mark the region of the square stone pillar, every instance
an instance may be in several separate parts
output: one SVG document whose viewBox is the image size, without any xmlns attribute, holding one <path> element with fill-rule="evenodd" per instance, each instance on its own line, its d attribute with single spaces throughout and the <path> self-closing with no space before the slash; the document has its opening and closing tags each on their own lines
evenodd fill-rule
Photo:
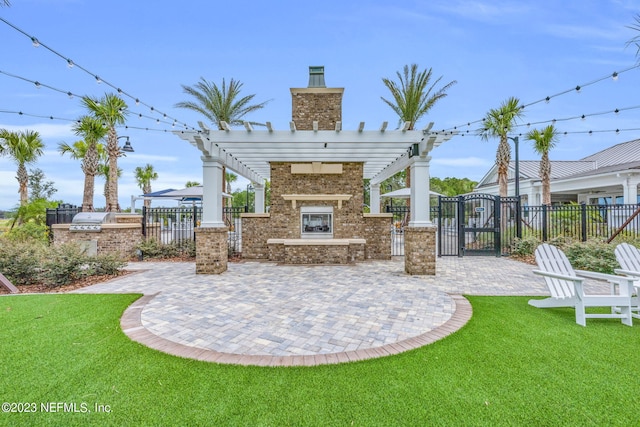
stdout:
<svg viewBox="0 0 640 427">
<path fill-rule="evenodd" d="M 436 275 L 436 235 L 437 227 L 433 226 L 425 227 L 413 227 L 409 226 L 404 228 L 404 232 L 405 272 L 412 275 Z"/>
<path fill-rule="evenodd" d="M 228 227 L 199 227 L 195 229 L 196 235 L 196 274 L 219 274 L 227 271 L 228 255 Z"/>
</svg>

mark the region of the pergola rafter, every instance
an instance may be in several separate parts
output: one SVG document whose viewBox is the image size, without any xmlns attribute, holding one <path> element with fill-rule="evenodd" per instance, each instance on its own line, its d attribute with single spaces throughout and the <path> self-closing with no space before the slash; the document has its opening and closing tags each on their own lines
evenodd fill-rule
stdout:
<svg viewBox="0 0 640 427">
<path fill-rule="evenodd" d="M 418 143 L 420 155 L 425 155 L 434 147 L 451 138 L 453 135 L 431 135 L 430 130 L 431 126 L 421 130 L 407 130 L 407 123 L 400 130 L 386 131 L 386 122 L 376 131 L 365 131 L 365 122 L 360 122 L 358 130 L 352 131 L 340 130 L 342 126 L 336 126 L 337 130 L 325 130 L 297 131 L 293 121 L 289 130 L 281 131 L 274 130 L 269 121 L 267 130 L 256 130 L 248 122 L 242 130 L 233 130 L 225 123 L 221 126 L 226 130 L 211 130 L 202 125 L 203 131 L 175 131 L 174 133 L 194 145 L 206 156 L 217 158 L 224 165 L 256 183 L 270 179 L 270 162 L 282 161 L 287 162 L 364 162 L 364 177 L 378 180 L 380 176 L 387 175 L 386 171 L 403 169 L 392 166 L 396 163 L 408 164 L 414 145 Z"/>
<path fill-rule="evenodd" d="M 227 123 L 221 122 L 221 130 L 212 130 L 201 124 L 202 131 L 173 131 L 176 135 L 198 148 L 202 154 L 203 170 L 203 227 L 223 227 L 222 214 L 221 170 L 223 165 L 252 181 L 256 186 L 256 213 L 265 209 L 259 201 L 264 201 L 264 180 L 270 180 L 271 169 L 270 162 L 306 163 L 313 162 L 340 163 L 363 162 L 363 177 L 371 180 L 371 200 L 372 214 L 379 210 L 380 182 L 411 165 L 413 184 L 411 202 L 416 211 L 412 221 L 418 227 L 429 223 L 428 197 L 421 201 L 422 196 L 429 193 L 429 151 L 453 137 L 455 133 L 444 135 L 431 132 L 432 123 L 422 130 L 409 130 L 411 123 L 405 123 L 397 130 L 388 131 L 386 121 L 376 130 L 366 131 L 364 122 L 359 123 L 357 130 L 342 130 L 342 122 L 337 122 L 334 130 L 319 130 L 317 125 L 313 124 L 313 130 L 298 131 L 294 122 L 290 123 L 289 130 L 275 130 L 270 122 L 266 122 L 266 130 L 256 130 L 250 123 L 245 123 L 244 129 L 231 129 Z"/>
</svg>

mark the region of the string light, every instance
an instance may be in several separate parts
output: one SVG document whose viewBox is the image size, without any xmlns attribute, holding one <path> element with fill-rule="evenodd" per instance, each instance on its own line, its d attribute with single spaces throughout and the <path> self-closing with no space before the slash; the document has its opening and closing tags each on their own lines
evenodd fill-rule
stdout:
<svg viewBox="0 0 640 427">
<path fill-rule="evenodd" d="M 578 85 L 574 87 L 555 94 L 554 95 L 550 95 L 536 101 L 521 105 L 519 108 L 523 109 L 542 102 L 549 103 L 551 99 L 555 98 L 574 91 L 581 92 L 583 88 L 587 87 L 600 82 L 607 79 L 611 78 L 615 81 L 617 80 L 620 74 L 633 70 L 640 67 L 640 62 L 634 65 L 620 71 L 614 71 L 613 73 L 586 83 Z M 478 123 L 485 120 L 484 118 L 471 122 L 467 123 Z M 454 126 L 454 127 L 445 130 L 449 130 L 454 129 L 458 126 Z"/>
<path fill-rule="evenodd" d="M 124 95 L 132 99 L 135 99 L 137 105 L 141 103 L 145 106 L 149 107 L 155 112 L 159 114 L 163 114 L 152 107 L 143 102 L 138 98 L 133 96 L 122 90 L 105 80 L 100 78 L 94 73 L 74 62 L 65 56 L 40 41 L 34 36 L 27 33 L 0 16 L 0 21 L 1 21 L 12 28 L 30 39 L 35 47 L 41 46 L 52 53 L 61 58 L 71 67 L 74 66 L 86 73 L 94 77 L 98 83 L 103 83 Z M 180 123 L 185 127 L 196 130 L 198 129 L 185 123 Z"/>
</svg>

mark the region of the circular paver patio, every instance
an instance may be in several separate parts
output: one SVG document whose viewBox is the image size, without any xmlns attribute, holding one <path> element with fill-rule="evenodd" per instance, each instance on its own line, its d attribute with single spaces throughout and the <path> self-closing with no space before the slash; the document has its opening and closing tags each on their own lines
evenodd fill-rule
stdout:
<svg viewBox="0 0 640 427">
<path fill-rule="evenodd" d="M 459 329 L 471 318 L 471 306 L 460 294 L 511 295 L 515 294 L 528 295 L 545 294 L 544 284 L 531 273 L 531 266 L 510 260 L 497 258 L 443 258 L 438 260 L 437 276 L 409 276 L 403 272 L 404 264 L 401 260 L 367 262 L 349 266 L 289 266 L 252 262 L 229 264 L 229 270 L 221 275 L 196 275 L 194 263 L 134 263 L 127 267 L 140 272 L 82 289 L 77 292 L 142 292 L 144 296 L 127 309 L 121 321 L 124 332 L 134 340 L 167 353 L 201 360 L 249 365 L 312 365 L 360 360 L 394 354 L 431 343 Z"/>
</svg>

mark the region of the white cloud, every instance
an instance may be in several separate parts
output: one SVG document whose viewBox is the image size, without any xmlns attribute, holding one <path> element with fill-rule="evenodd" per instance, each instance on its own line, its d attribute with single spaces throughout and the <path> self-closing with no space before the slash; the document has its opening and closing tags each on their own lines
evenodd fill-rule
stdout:
<svg viewBox="0 0 640 427">
<path fill-rule="evenodd" d="M 12 125 L 4 125 L 0 124 L 0 128 L 2 128 L 11 131 L 23 131 L 28 130 L 37 131 L 42 139 L 75 137 L 71 129 L 72 124 L 60 124 L 40 123 L 22 126 Z"/>
</svg>

